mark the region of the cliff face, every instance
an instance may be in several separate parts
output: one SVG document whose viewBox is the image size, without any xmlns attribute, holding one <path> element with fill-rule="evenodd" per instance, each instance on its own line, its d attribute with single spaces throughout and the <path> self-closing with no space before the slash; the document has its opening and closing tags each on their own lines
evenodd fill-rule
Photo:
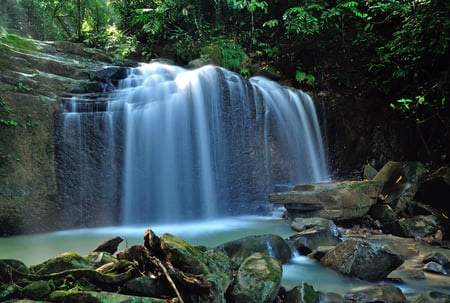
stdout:
<svg viewBox="0 0 450 303">
<path fill-rule="evenodd" d="M 12 35 L 2 35 L 0 39 L 0 236 L 19 233 L 26 233 L 51 230 L 65 226 L 57 216 L 59 209 L 57 201 L 58 193 L 55 168 L 54 129 L 62 95 L 72 92 L 81 92 L 96 86 L 91 80 L 92 71 L 112 62 L 111 58 L 97 51 L 85 48 L 81 45 L 67 42 L 43 42 L 28 40 Z"/>
</svg>

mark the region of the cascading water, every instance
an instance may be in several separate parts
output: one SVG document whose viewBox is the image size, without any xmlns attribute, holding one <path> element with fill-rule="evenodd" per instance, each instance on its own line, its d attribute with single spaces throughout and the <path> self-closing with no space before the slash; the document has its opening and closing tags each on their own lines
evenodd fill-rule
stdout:
<svg viewBox="0 0 450 303">
<path fill-rule="evenodd" d="M 217 67 L 209 66 L 194 70 L 186 70 L 178 67 L 155 63 L 133 68 L 127 78 L 120 81 L 117 89 L 109 95 L 103 109 L 91 113 L 91 117 L 105 117 L 100 131 L 95 131 L 95 142 L 103 142 L 98 146 L 82 147 L 100 149 L 89 153 L 96 155 L 95 165 L 98 176 L 116 174 L 117 180 L 103 180 L 122 187 L 104 186 L 120 196 L 120 221 L 124 224 L 135 224 L 153 222 L 168 222 L 215 217 L 225 215 L 249 212 L 251 202 L 265 200 L 267 194 L 273 191 L 276 184 L 291 184 L 301 182 L 317 182 L 326 181 L 328 177 L 325 154 L 320 130 L 312 99 L 303 92 L 282 87 L 274 82 L 258 77 L 246 80 L 236 74 Z M 65 106 L 64 121 L 73 120 L 76 115 L 88 116 L 89 109 L 70 110 L 70 106 Z M 78 141 L 84 141 L 62 134 L 65 150 L 79 149 Z M 85 123 L 79 119 L 79 125 L 71 124 L 70 128 L 81 128 Z M 81 171 L 93 168 L 82 167 L 89 162 L 76 165 Z M 78 199 L 72 192 L 64 195 L 69 198 Z M 81 182 L 78 175 L 72 182 Z M 82 188 L 86 193 L 92 189 Z M 69 105 L 78 100 L 69 100 Z"/>
</svg>

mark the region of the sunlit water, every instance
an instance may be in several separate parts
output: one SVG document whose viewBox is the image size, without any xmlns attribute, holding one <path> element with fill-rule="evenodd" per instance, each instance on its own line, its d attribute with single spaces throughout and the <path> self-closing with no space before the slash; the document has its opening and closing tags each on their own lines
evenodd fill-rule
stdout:
<svg viewBox="0 0 450 303">
<path fill-rule="evenodd" d="M 0 238 L 0 259 L 18 259 L 24 261 L 28 266 L 40 263 L 63 252 L 76 252 L 82 255 L 86 255 L 104 241 L 115 235 L 121 236 L 124 240 L 119 247 L 119 252 L 134 244 L 143 244 L 143 236 L 146 229 L 151 228 L 158 235 L 165 233 L 171 233 L 194 245 L 204 245 L 208 247 L 214 247 L 231 240 L 251 235 L 270 234 L 277 234 L 285 238 L 295 234 L 285 220 L 274 217 L 252 216 L 239 216 L 207 221 L 178 224 L 149 226 L 111 227 L 71 230 L 42 234 L 18 236 L 6 238 Z M 287 290 L 304 282 L 313 285 L 315 289 L 324 292 L 334 292 L 342 295 L 349 291 L 359 287 L 370 285 L 370 283 L 340 275 L 333 271 L 323 267 L 319 263 L 308 257 L 296 255 L 292 258 L 291 262 L 283 266 L 283 285 Z M 405 294 L 434 289 L 422 281 L 418 281 L 412 285 L 398 285 Z M 439 291 L 450 293 L 450 290 L 441 288 L 433 288 Z"/>
</svg>

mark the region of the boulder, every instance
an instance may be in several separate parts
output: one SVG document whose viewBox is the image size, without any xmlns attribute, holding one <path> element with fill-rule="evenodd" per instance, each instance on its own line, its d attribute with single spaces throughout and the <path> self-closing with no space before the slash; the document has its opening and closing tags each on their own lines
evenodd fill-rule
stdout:
<svg viewBox="0 0 450 303">
<path fill-rule="evenodd" d="M 130 280 L 125 283 L 120 291 L 124 294 L 135 295 L 149 297 L 173 297 L 174 295 L 173 291 L 168 283 L 165 279 L 158 279 L 146 276 L 142 276 Z"/>
<path fill-rule="evenodd" d="M 424 265 L 424 269 L 425 271 L 437 274 L 439 274 L 447 276 L 448 274 L 447 270 L 440 264 L 436 262 L 430 261 L 432 262 L 429 262 Z"/>
<path fill-rule="evenodd" d="M 201 289 L 190 288 L 190 286 L 185 287 L 190 296 L 193 296 L 192 300 L 197 300 L 201 302 L 207 301 L 213 296 L 215 302 L 225 302 L 224 294 L 231 282 L 232 271 L 234 264 L 222 251 L 216 250 L 207 250 L 192 246 L 183 240 L 167 233 L 160 236 L 160 244 L 162 252 L 165 256 L 166 260 L 173 266 L 182 271 L 194 275 L 202 275 L 204 282 Z M 180 282 L 187 282 L 184 279 Z"/>
<path fill-rule="evenodd" d="M 292 191 L 272 193 L 269 197 L 270 202 L 276 204 L 284 204 L 291 218 L 300 217 L 319 217 L 334 220 L 345 220 L 359 218 L 366 214 L 374 203 L 375 204 L 381 190 L 381 184 L 376 181 L 341 181 L 337 182 L 308 184 L 298 184 Z"/>
<path fill-rule="evenodd" d="M 432 252 L 424 257 L 423 262 L 423 263 L 434 262 L 435 262 L 443 266 L 445 269 L 450 270 L 450 261 L 442 254 L 438 252 Z"/>
<path fill-rule="evenodd" d="M 44 300 L 51 292 L 55 290 L 55 286 L 52 279 L 47 281 L 37 281 L 29 284 L 25 286 L 22 290 L 22 296 L 29 299 L 36 300 Z"/>
<path fill-rule="evenodd" d="M 30 267 L 30 271 L 34 274 L 38 275 L 42 275 L 74 269 L 86 268 L 90 268 L 91 264 L 82 256 L 76 253 L 68 253 L 68 252 L 59 255 L 40 264 Z"/>
<path fill-rule="evenodd" d="M 427 176 L 424 181 L 420 185 L 416 198 L 418 201 L 422 201 L 439 210 L 448 216 L 450 216 L 450 204 L 448 202 L 450 195 L 450 167 L 443 167 Z"/>
<path fill-rule="evenodd" d="M 297 302 L 306 303 L 313 303 L 318 302 L 319 297 L 319 293 L 314 289 L 314 287 L 306 283 L 303 283 L 299 286 L 297 286 L 293 288 L 285 294 L 283 303 L 284 302 L 289 303 L 299 303 Z"/>
<path fill-rule="evenodd" d="M 425 176 L 427 170 L 424 165 L 419 162 L 400 162 L 390 161 L 383 166 L 383 167 L 376 175 L 373 180 L 383 185 L 379 197 L 382 202 L 391 206 L 397 214 L 402 213 L 413 199 L 419 188 L 421 182 Z"/>
<path fill-rule="evenodd" d="M 360 279 L 370 281 L 379 281 L 385 279 L 391 271 L 392 271 L 403 263 L 402 256 L 390 251 L 386 248 L 376 246 L 369 243 L 368 241 L 356 239 L 349 239 L 342 242 L 333 249 L 326 251 L 320 262 L 321 264 L 334 270 L 342 274 L 359 278 Z"/>
<path fill-rule="evenodd" d="M 295 248 L 302 254 L 306 255 L 317 249 L 320 246 L 334 246 L 341 242 L 336 226 L 331 220 L 327 220 L 327 224 L 324 226 L 315 226 L 299 233 L 291 237 L 292 243 Z"/>
<path fill-rule="evenodd" d="M 349 292 L 344 295 L 344 303 L 371 303 L 375 302 L 384 303 L 403 303 L 408 301 L 402 292 L 398 287 L 391 285 L 387 284 L 385 285 L 381 285 L 371 286 Z"/>
<path fill-rule="evenodd" d="M 392 225 L 396 223 L 399 218 L 397 214 L 395 212 L 390 205 L 386 204 L 377 204 L 373 205 L 369 213 L 373 219 L 379 220 L 379 221 L 383 226 L 384 227 L 388 228 Z M 384 232 L 388 232 L 390 231 L 386 231 Z"/>
<path fill-rule="evenodd" d="M 51 302 L 62 303 L 82 303 L 86 302 L 105 303 L 126 303 L 130 302 L 137 303 L 167 303 L 167 300 L 163 299 L 147 297 L 142 297 L 119 294 L 117 293 L 100 291 L 102 292 L 86 291 L 69 290 L 71 291 L 56 290 L 50 294 L 49 299 Z"/>
<path fill-rule="evenodd" d="M 371 164 L 366 164 L 363 168 L 363 179 L 367 180 L 371 180 L 375 177 L 378 172 Z"/>
<path fill-rule="evenodd" d="M 269 256 L 270 255 L 259 253 L 255 253 L 244 260 L 237 271 L 235 279 L 227 292 L 227 303 L 272 303 L 277 296 L 280 286 L 282 275 L 282 266 L 280 261 Z"/>
<path fill-rule="evenodd" d="M 292 253 L 286 241 L 279 236 L 270 234 L 268 235 L 262 235 L 250 236 L 227 242 L 217 247 L 217 249 L 222 251 L 229 257 L 238 264 L 242 263 L 242 261 L 251 255 L 258 252 L 267 254 L 272 257 L 280 260 L 283 264 L 289 262 Z"/>
<path fill-rule="evenodd" d="M 403 237 L 416 238 L 422 238 L 426 236 L 434 234 L 438 231 L 439 227 L 436 217 L 433 215 L 429 215 L 425 216 L 422 215 L 409 218 L 403 218 L 398 220 L 390 226 L 390 228 L 385 230 L 395 235 Z"/>
<path fill-rule="evenodd" d="M 409 298 L 409 302 L 412 303 L 446 303 L 450 302 L 450 294 L 443 293 L 435 291 L 427 291 L 416 295 Z"/>
</svg>

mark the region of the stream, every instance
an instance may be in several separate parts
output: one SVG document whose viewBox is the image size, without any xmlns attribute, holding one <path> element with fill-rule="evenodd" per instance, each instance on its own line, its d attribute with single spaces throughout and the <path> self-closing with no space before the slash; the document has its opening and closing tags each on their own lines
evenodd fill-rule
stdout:
<svg viewBox="0 0 450 303">
<path fill-rule="evenodd" d="M 38 264 L 63 252 L 76 252 L 82 255 L 86 255 L 104 241 L 116 235 L 121 236 L 124 240 L 120 245 L 118 250 L 121 251 L 135 244 L 143 244 L 143 236 L 146 229 L 150 228 L 158 235 L 165 233 L 170 233 L 185 240 L 193 245 L 202 245 L 213 247 L 228 241 L 251 235 L 271 234 L 277 234 L 286 239 L 295 233 L 286 221 L 278 216 L 255 216 L 250 215 L 202 221 L 194 221 L 181 224 L 170 224 L 148 226 L 106 227 L 60 231 L 42 234 L 25 235 L 6 238 L 0 238 L 0 259 L 17 259 L 23 261 L 27 266 Z M 294 255 L 290 263 L 283 265 L 283 278 L 282 285 L 288 290 L 295 286 L 305 282 L 313 286 L 317 290 L 324 292 L 334 292 L 342 295 L 356 288 L 371 285 L 371 283 L 340 275 L 333 271 L 323 267 L 317 261 L 305 256 Z M 395 285 L 400 287 L 405 295 L 432 289 L 450 294 L 449 288 L 434 287 L 419 279 L 413 284 Z"/>
</svg>

